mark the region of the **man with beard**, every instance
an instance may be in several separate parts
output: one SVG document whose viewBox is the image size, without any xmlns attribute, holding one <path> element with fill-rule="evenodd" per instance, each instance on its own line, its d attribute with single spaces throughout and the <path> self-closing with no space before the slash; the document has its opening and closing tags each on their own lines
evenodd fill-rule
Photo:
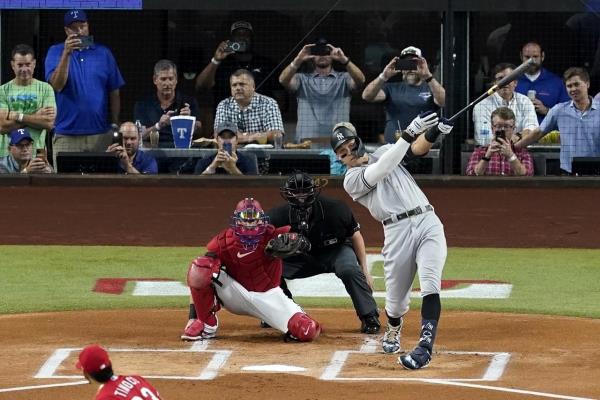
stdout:
<svg viewBox="0 0 600 400">
<path fill-rule="evenodd" d="M 127 174 L 158 174 L 157 161 L 150 155 L 145 153 L 139 149 L 139 137 L 136 125 L 132 122 L 125 122 L 120 127 L 119 131 L 122 136 L 122 143 L 113 143 L 107 148 L 106 152 L 115 152 L 119 158 L 120 172 Z"/>
<path fill-rule="evenodd" d="M 362 72 L 339 47 L 335 47 L 328 43 L 326 39 L 321 38 L 314 44 L 306 44 L 292 62 L 282 72 L 279 77 L 279 82 L 287 89 L 296 93 L 298 101 L 296 136 L 297 141 L 314 138 L 321 138 L 328 139 L 333 126 L 339 122 L 349 120 L 351 92 L 361 87 L 365 83 L 365 78 Z M 300 73 L 296 71 L 307 61 L 314 63 L 314 70 L 310 72 Z M 339 72 L 333 69 L 333 61 L 337 61 L 347 69 L 343 72 Z"/>
<path fill-rule="evenodd" d="M 533 103 L 540 124 L 551 108 L 558 103 L 564 102 L 569 100 L 565 87 L 559 76 L 541 66 L 545 58 L 545 53 L 540 44 L 534 41 L 530 41 L 523 46 L 520 55 L 522 62 L 525 62 L 531 58 L 535 61 L 517 81 L 516 92 L 527 95 Z"/>
<path fill-rule="evenodd" d="M 177 67 L 175 63 L 169 60 L 163 59 L 157 62 L 154 67 L 153 82 L 156 87 L 156 93 L 152 94 L 143 100 L 136 102 L 134 110 L 134 119 L 140 121 L 142 125 L 147 127 L 144 137 L 148 135 L 159 135 L 158 146 L 172 148 L 174 144 L 170 124 L 170 117 L 177 115 L 190 115 L 196 117 L 195 128 L 195 132 L 199 131 L 201 124 L 199 120 L 200 116 L 199 108 L 196 100 L 193 96 L 188 96 L 176 90 L 178 80 Z"/>
<path fill-rule="evenodd" d="M 571 101 L 560 103 L 551 108 L 540 126 L 527 135 L 523 135 L 522 139 L 515 144 L 514 148 L 524 148 L 528 145 L 538 140 L 551 131 L 558 129 L 561 133 L 560 168 L 565 174 L 572 174 L 572 157 L 596 157 L 600 156 L 600 108 L 600 104 L 592 99 L 588 92 L 590 84 L 590 76 L 585 68 L 573 67 L 566 70 L 563 76 L 566 89 Z"/>
<path fill-rule="evenodd" d="M 363 99 L 368 102 L 384 102 L 386 117 L 386 123 L 384 135 L 386 143 L 395 143 L 397 139 L 396 132 L 405 129 L 413 119 L 423 112 L 432 111 L 436 112 L 445 105 L 445 89 L 433 76 L 429 69 L 426 59 L 422 57 L 422 51 L 412 45 L 402 50 L 399 57 L 394 57 L 386 66 L 379 76 L 367 85 L 362 94 Z M 415 70 L 396 70 L 396 63 L 400 60 L 415 60 Z M 403 79 L 399 82 L 387 82 L 392 78 L 401 73 Z"/>
</svg>

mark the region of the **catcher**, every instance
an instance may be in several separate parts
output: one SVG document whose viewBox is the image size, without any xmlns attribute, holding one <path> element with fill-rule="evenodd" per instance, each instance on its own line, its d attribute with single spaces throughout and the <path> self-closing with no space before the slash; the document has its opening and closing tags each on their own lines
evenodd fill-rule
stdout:
<svg viewBox="0 0 600 400">
<path fill-rule="evenodd" d="M 181 339 L 192 341 L 216 337 L 218 326 L 217 312 L 222 305 L 232 313 L 253 316 L 264 321 L 285 334 L 284 338 L 302 342 L 312 341 L 318 337 L 321 331 L 320 324 L 309 316 L 292 300 L 287 297 L 279 286 L 282 272 L 282 258 L 305 252 L 310 250 L 310 243 L 301 235 L 289 232 L 290 226 L 276 228 L 270 224 L 259 202 L 251 198 L 245 198 L 238 203 L 231 218 L 230 227 L 222 231 L 208 243 L 206 254 L 193 260 L 188 270 L 187 281 L 193 301 L 193 311 L 190 307 L 190 318 Z"/>
</svg>

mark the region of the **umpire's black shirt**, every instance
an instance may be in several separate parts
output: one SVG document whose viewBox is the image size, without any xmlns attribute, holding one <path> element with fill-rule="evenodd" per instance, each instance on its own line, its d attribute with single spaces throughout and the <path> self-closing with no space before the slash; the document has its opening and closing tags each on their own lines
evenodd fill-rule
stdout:
<svg viewBox="0 0 600 400">
<path fill-rule="evenodd" d="M 271 223 L 276 227 L 291 225 L 291 231 L 301 233 L 307 236 L 311 244 L 311 254 L 318 254 L 323 250 L 332 248 L 332 246 L 339 246 L 345 243 L 351 244 L 350 239 L 353 234 L 360 229 L 360 225 L 355 219 L 350 207 L 345 203 L 339 200 L 319 195 L 316 200 L 312 205 L 312 209 L 309 215 L 308 226 L 309 226 L 308 233 L 301 232 L 299 225 L 298 215 L 291 206 L 287 203 L 272 209 L 267 212 Z"/>
</svg>

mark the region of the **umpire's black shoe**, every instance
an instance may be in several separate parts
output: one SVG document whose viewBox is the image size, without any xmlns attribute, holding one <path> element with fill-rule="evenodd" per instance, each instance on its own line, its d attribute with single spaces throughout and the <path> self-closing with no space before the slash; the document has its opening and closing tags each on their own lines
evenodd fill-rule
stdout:
<svg viewBox="0 0 600 400">
<path fill-rule="evenodd" d="M 381 326 L 380 322 L 377 316 L 370 316 L 363 319 L 362 318 L 361 329 L 361 333 L 370 334 L 376 334 L 380 332 Z"/>
</svg>

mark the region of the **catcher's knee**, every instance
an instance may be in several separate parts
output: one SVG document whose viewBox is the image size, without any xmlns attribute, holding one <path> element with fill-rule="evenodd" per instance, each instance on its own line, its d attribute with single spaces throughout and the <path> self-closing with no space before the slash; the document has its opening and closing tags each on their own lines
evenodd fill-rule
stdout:
<svg viewBox="0 0 600 400">
<path fill-rule="evenodd" d="M 193 260 L 188 270 L 187 279 L 188 287 L 196 289 L 203 289 L 211 285 L 213 276 L 218 275 L 221 263 L 218 259 L 206 256 L 202 256 Z"/>
<path fill-rule="evenodd" d="M 288 333 L 296 339 L 301 342 L 308 342 L 314 340 L 319 336 L 321 332 L 321 328 L 319 323 L 311 318 L 305 313 L 298 312 L 292 316 L 288 322 Z"/>
</svg>

